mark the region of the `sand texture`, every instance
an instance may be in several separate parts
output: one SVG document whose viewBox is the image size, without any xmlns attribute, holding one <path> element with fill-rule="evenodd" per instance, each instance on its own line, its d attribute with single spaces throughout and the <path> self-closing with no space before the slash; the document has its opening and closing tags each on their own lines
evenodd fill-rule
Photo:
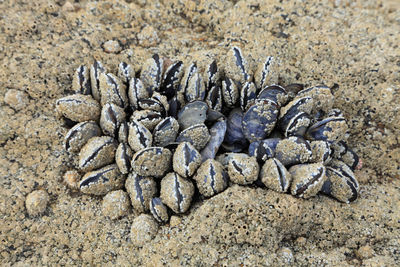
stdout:
<svg viewBox="0 0 400 267">
<path fill-rule="evenodd" d="M 145 0 L 123 1 L 0 1 L 0 165 L 0 266 L 84 265 L 185 266 L 374 266 L 400 266 L 400 4 L 398 0 L 379 1 L 371 0 L 277 1 Z M 336 107 L 343 110 L 351 133 L 349 144 L 363 160 L 364 167 L 355 173 L 360 183 L 360 198 L 353 203 L 345 205 L 322 195 L 306 200 L 260 188 L 236 185 L 213 197 L 196 203 L 183 215 L 173 216 L 168 224 L 157 227 L 149 221 L 134 230 L 151 229 L 145 239 L 132 240 L 131 227 L 138 214 L 129 207 L 119 211 L 102 212 L 102 205 L 109 207 L 112 203 L 102 203 L 102 198 L 85 195 L 68 188 L 62 177 L 78 161 L 63 150 L 62 141 L 69 127 L 55 114 L 55 103 L 57 99 L 71 94 L 73 72 L 80 65 L 99 60 L 114 74 L 120 61 L 130 62 L 136 70 L 154 53 L 187 62 L 192 58 L 209 56 L 223 65 L 223 56 L 231 45 L 238 45 L 254 66 L 269 55 L 279 58 L 278 80 L 283 86 L 297 81 L 308 86 L 324 83 L 329 86 L 340 85 L 334 91 Z M 34 191 L 26 205 L 27 195 Z"/>
</svg>

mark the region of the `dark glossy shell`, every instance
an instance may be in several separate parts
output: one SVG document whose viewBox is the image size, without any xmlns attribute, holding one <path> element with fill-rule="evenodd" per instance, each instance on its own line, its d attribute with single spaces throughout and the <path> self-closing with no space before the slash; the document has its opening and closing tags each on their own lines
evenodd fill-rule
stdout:
<svg viewBox="0 0 400 267">
<path fill-rule="evenodd" d="M 240 108 L 236 108 L 231 111 L 227 120 L 227 128 L 223 145 L 226 150 L 234 152 L 239 152 L 248 146 L 248 142 L 245 137 L 243 131 L 242 127 L 243 113 Z"/>
<path fill-rule="evenodd" d="M 205 100 L 208 106 L 212 109 L 217 111 L 221 111 L 222 109 L 222 98 L 221 87 L 216 85 L 212 87 L 209 90 Z"/>
<path fill-rule="evenodd" d="M 279 138 L 269 138 L 260 141 L 256 141 L 252 142 L 249 146 L 248 153 L 251 156 L 256 158 L 259 162 L 263 162 L 275 156 L 275 152 L 277 144 L 282 140 Z"/>
<path fill-rule="evenodd" d="M 220 83 L 220 72 L 217 66 L 217 64 L 215 60 L 210 64 L 208 65 L 205 71 L 206 83 L 206 87 L 207 91 L 209 91 L 214 87 L 219 87 Z"/>
<path fill-rule="evenodd" d="M 210 131 L 210 139 L 206 146 L 205 146 L 201 152 L 202 160 L 203 161 L 207 160 L 208 159 L 214 159 L 224 139 L 226 132 L 227 128 L 227 124 L 225 119 L 221 119 L 213 124 L 209 131 Z"/>
<path fill-rule="evenodd" d="M 269 100 L 259 100 L 252 106 L 247 110 L 243 117 L 242 126 L 243 132 L 246 138 L 251 142 L 264 139 L 269 135 L 275 126 L 277 119 L 279 111 L 277 104 Z"/>
<path fill-rule="evenodd" d="M 195 124 L 200 124 L 204 123 L 207 118 L 207 114 L 208 106 L 205 102 L 201 101 L 195 101 L 185 105 L 179 112 L 178 115 L 178 120 L 180 127 L 181 130 L 184 130 Z"/>
<path fill-rule="evenodd" d="M 310 114 L 313 107 L 313 99 L 310 97 L 304 97 L 302 98 L 298 98 L 290 102 L 285 106 L 281 108 L 279 117 L 279 121 L 278 124 L 281 129 L 287 129 L 288 126 L 294 117 L 298 115 L 301 111 L 307 114 Z"/>
<path fill-rule="evenodd" d="M 288 100 L 288 94 L 286 90 L 286 89 L 279 85 L 272 85 L 266 87 L 261 90 L 257 97 L 257 99 L 268 99 L 273 101 L 279 105 L 280 106 L 282 106 L 286 104 Z"/>
<path fill-rule="evenodd" d="M 295 115 L 289 120 L 287 125 L 283 125 L 283 124 L 280 125 L 283 131 L 285 137 L 286 136 L 287 137 L 296 135 L 299 136 L 304 136 L 311 122 L 310 116 L 306 113 L 304 112 L 300 112 Z"/>
<path fill-rule="evenodd" d="M 161 113 L 156 111 L 148 110 L 138 110 L 134 111 L 130 119 L 131 121 L 135 120 L 142 123 L 149 131 L 153 131 L 153 130 L 157 124 L 161 122 L 163 119 L 163 117 Z"/>
</svg>

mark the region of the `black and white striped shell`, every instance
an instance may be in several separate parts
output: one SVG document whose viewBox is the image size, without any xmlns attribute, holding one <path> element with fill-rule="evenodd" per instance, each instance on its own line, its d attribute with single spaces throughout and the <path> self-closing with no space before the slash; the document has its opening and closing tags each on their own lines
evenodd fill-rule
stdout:
<svg viewBox="0 0 400 267">
<path fill-rule="evenodd" d="M 65 150 L 72 153 L 79 152 L 81 149 L 92 137 L 99 136 L 102 134 L 101 130 L 97 123 L 93 121 L 86 121 L 77 124 L 69 130 L 65 136 L 64 140 L 64 144 Z"/>
<path fill-rule="evenodd" d="M 140 79 L 142 82 L 144 87 L 150 94 L 151 95 L 153 91 L 157 91 L 160 90 L 163 75 L 164 61 L 158 54 L 154 54 L 152 57 L 145 61 L 140 74 Z"/>
<path fill-rule="evenodd" d="M 261 100 L 262 99 L 267 99 L 272 101 L 276 103 L 280 107 L 286 104 L 289 98 L 288 94 L 286 90 L 286 89 L 279 85 L 274 84 L 263 88 L 259 93 L 257 97 L 257 99 Z"/>
<path fill-rule="evenodd" d="M 155 197 L 150 200 L 149 205 L 150 212 L 153 216 L 157 222 L 162 223 L 167 223 L 169 219 L 169 214 L 167 206 L 162 202 L 161 198 Z"/>
<path fill-rule="evenodd" d="M 200 193 L 201 194 L 206 197 L 210 197 L 225 190 L 228 185 L 228 176 L 220 162 L 213 159 L 209 159 L 202 163 L 198 170 L 193 178 L 196 182 L 197 187 Z"/>
<path fill-rule="evenodd" d="M 100 118 L 100 126 L 104 134 L 116 138 L 118 138 L 118 133 L 120 125 L 125 121 L 126 121 L 126 114 L 123 108 L 120 107 L 113 103 L 106 103 L 102 108 Z"/>
<path fill-rule="evenodd" d="M 359 191 L 359 185 L 351 168 L 342 161 L 335 159 L 327 166 L 326 173 L 327 179 L 324 184 L 321 191 L 325 194 L 330 196 L 342 202 L 349 203 L 354 201 L 357 199 Z"/>
<path fill-rule="evenodd" d="M 89 69 L 84 65 L 80 65 L 76 70 L 73 77 L 72 84 L 72 90 L 76 93 L 86 95 L 90 95 L 91 93 L 91 89 L 90 76 Z"/>
<path fill-rule="evenodd" d="M 133 151 L 138 151 L 152 146 L 153 138 L 151 132 L 141 123 L 137 121 L 133 120 L 128 125 L 129 131 L 128 142 Z"/>
<path fill-rule="evenodd" d="M 98 101 L 102 100 L 101 99 L 100 84 L 100 76 L 102 73 L 106 73 L 106 70 L 100 61 L 95 60 L 93 64 L 90 67 L 90 75 L 91 89 L 91 93 L 94 99 Z"/>
<path fill-rule="evenodd" d="M 292 195 L 307 199 L 316 195 L 321 189 L 326 179 L 326 170 L 325 166 L 321 163 L 309 163 L 303 164 L 295 165 L 289 168 L 289 172 L 292 176 L 291 193 Z"/>
<path fill-rule="evenodd" d="M 135 120 L 143 124 L 149 131 L 153 131 L 157 124 L 161 122 L 163 119 L 163 117 L 161 113 L 156 111 L 150 110 L 137 110 L 135 111 L 134 111 L 130 119 L 131 121 Z"/>
<path fill-rule="evenodd" d="M 153 178 L 149 177 L 140 176 L 133 172 L 131 172 L 128 176 L 125 182 L 125 187 L 130 197 L 132 206 L 137 212 L 141 213 L 149 211 L 149 204 L 152 198 L 156 195 L 157 191 L 157 185 Z"/>
<path fill-rule="evenodd" d="M 166 176 L 162 178 L 161 183 L 160 198 L 164 204 L 170 208 L 170 209 L 176 213 L 182 213 L 186 212 L 189 208 L 195 191 L 195 187 L 191 181 L 173 172 L 166 174 Z"/>
<path fill-rule="evenodd" d="M 127 92 L 129 100 L 130 105 L 135 109 L 139 109 L 139 103 L 138 103 L 140 99 L 145 99 L 149 97 L 150 97 L 150 93 L 144 86 L 141 80 L 137 78 L 132 78 L 129 83 L 128 92 Z"/>
<path fill-rule="evenodd" d="M 124 143 L 120 143 L 117 148 L 115 155 L 115 161 L 119 169 L 122 174 L 128 174 L 131 168 L 131 162 L 133 154 L 132 150 L 131 149 L 128 144 Z"/>
<path fill-rule="evenodd" d="M 118 77 L 123 83 L 128 84 L 131 79 L 135 76 L 135 71 L 133 67 L 129 64 L 125 62 L 121 62 L 118 66 L 118 70 L 117 75 Z"/>
<path fill-rule="evenodd" d="M 113 162 L 115 157 L 115 152 L 117 148 L 117 143 L 115 139 L 109 136 L 101 136 L 97 137 L 93 137 L 84 145 L 79 154 L 79 169 L 85 172 L 100 168 Z"/>
<path fill-rule="evenodd" d="M 255 141 L 250 144 L 248 150 L 248 154 L 253 157 L 254 157 L 260 162 L 264 162 L 269 159 L 274 157 L 277 144 L 281 141 L 281 138 L 270 138 L 259 141 Z"/>
<path fill-rule="evenodd" d="M 128 98 L 126 92 L 126 85 L 122 83 L 118 77 L 111 73 L 102 73 L 100 76 L 100 83 L 101 103 L 102 107 L 107 103 L 113 103 L 125 109 L 128 105 Z"/>
<path fill-rule="evenodd" d="M 183 142 L 178 145 L 175 151 L 172 162 L 174 171 L 181 176 L 187 178 L 192 176 L 196 171 L 202 162 L 202 158 L 201 154 L 197 151 L 193 145 L 187 142 Z"/>
<path fill-rule="evenodd" d="M 268 188 L 278 192 L 287 192 L 290 186 L 292 179 L 291 175 L 285 167 L 278 159 L 274 158 L 269 158 L 264 164 L 261 169 L 260 173 L 260 177 L 263 184 Z"/>
<path fill-rule="evenodd" d="M 111 164 L 96 170 L 88 172 L 84 175 L 79 183 L 79 188 L 81 192 L 85 194 L 98 195 L 104 195 L 113 190 L 121 189 L 125 180 L 125 175 L 121 174 L 116 164 Z"/>
</svg>

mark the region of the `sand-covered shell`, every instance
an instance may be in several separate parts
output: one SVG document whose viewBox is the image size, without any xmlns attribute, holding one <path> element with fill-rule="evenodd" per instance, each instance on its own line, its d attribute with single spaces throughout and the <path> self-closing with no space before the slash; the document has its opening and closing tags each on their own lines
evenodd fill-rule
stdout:
<svg viewBox="0 0 400 267">
<path fill-rule="evenodd" d="M 151 213 L 157 222 L 161 223 L 165 223 L 168 222 L 169 218 L 169 214 L 167 206 L 162 202 L 161 198 L 156 197 L 151 199 L 149 204 L 149 208 Z"/>
<path fill-rule="evenodd" d="M 121 82 L 117 76 L 111 73 L 102 73 L 100 76 L 100 81 L 101 103 L 102 107 L 107 103 L 113 103 L 123 108 L 127 107 L 128 103 L 128 98 L 126 92 L 126 86 Z"/>
<path fill-rule="evenodd" d="M 222 95 L 221 88 L 219 85 L 215 85 L 209 89 L 206 97 L 205 101 L 209 107 L 209 108 L 213 110 L 220 111 L 222 110 L 223 100 Z"/>
<path fill-rule="evenodd" d="M 56 101 L 56 111 L 60 114 L 66 118 L 71 120 L 75 122 L 94 121 L 98 121 L 100 117 L 100 113 L 101 109 L 99 104 L 91 95 L 74 94 L 61 98 Z"/>
<path fill-rule="evenodd" d="M 310 146 L 312 151 L 312 155 L 310 161 L 311 162 L 315 163 L 320 162 L 324 162 L 322 163 L 327 164 L 331 161 L 332 157 L 332 151 L 328 142 L 320 140 L 316 140 L 318 141 L 314 141 L 310 142 Z"/>
<path fill-rule="evenodd" d="M 185 98 L 187 102 L 191 102 L 197 100 L 204 100 L 206 95 L 206 89 L 204 81 L 200 73 L 196 72 L 191 76 L 191 77 L 189 81 L 188 86 L 186 89 L 185 94 Z"/>
<path fill-rule="evenodd" d="M 143 124 L 149 131 L 153 131 L 157 124 L 161 122 L 163 119 L 163 117 L 161 113 L 156 111 L 150 110 L 137 110 L 135 111 L 134 111 L 130 119 L 131 121 L 135 120 Z"/>
<path fill-rule="evenodd" d="M 123 122 L 122 122 L 118 130 L 118 141 L 121 143 L 128 143 L 129 131 L 129 127 L 127 122 L 125 121 Z"/>
<path fill-rule="evenodd" d="M 228 52 L 227 54 L 224 62 L 225 66 L 224 71 L 225 69 L 225 75 L 235 81 L 239 82 L 243 84 L 251 79 L 250 70 L 250 64 L 247 60 L 243 55 L 241 50 L 239 47 L 233 46 Z"/>
<path fill-rule="evenodd" d="M 128 176 L 125 182 L 125 187 L 130 197 L 132 206 L 137 212 L 141 213 L 149 211 L 149 205 L 152 198 L 156 195 L 157 191 L 157 185 L 153 178 L 149 177 L 140 176 L 133 172 L 131 172 Z"/>
<path fill-rule="evenodd" d="M 275 158 L 271 158 L 266 161 L 262 167 L 260 173 L 260 177 L 263 184 L 268 188 L 278 192 L 287 192 L 290 186 L 292 178 L 290 173 L 285 167 L 279 160 Z"/>
<path fill-rule="evenodd" d="M 166 175 L 161 181 L 160 197 L 163 203 L 176 213 L 182 213 L 186 212 L 189 208 L 195 191 L 195 187 L 191 181 L 173 172 Z"/>
<path fill-rule="evenodd" d="M 176 173 L 185 178 L 190 177 L 194 174 L 202 162 L 202 158 L 201 154 L 197 151 L 193 145 L 187 142 L 182 142 L 177 147 L 173 156 L 173 168 Z"/>
<path fill-rule="evenodd" d="M 129 83 L 128 92 L 128 96 L 130 105 L 135 109 L 139 109 L 139 105 L 138 103 L 140 99 L 145 99 L 150 97 L 150 93 L 144 86 L 141 80 L 137 78 L 132 78 Z"/>
<path fill-rule="evenodd" d="M 256 93 L 256 88 L 254 83 L 252 82 L 246 82 L 242 87 L 240 91 L 240 105 L 241 109 L 245 111 L 252 105 L 253 105 L 257 96 Z"/>
<path fill-rule="evenodd" d="M 206 125 L 204 124 L 196 124 L 186 129 L 179 134 L 176 140 L 178 142 L 188 142 L 192 144 L 198 151 L 201 151 L 206 145 L 210 139 L 210 134 L 208 129 Z"/>
<path fill-rule="evenodd" d="M 264 61 L 259 64 L 254 74 L 254 78 L 256 86 L 260 91 L 262 89 L 269 85 L 277 83 L 278 79 L 277 67 L 278 65 L 276 62 L 275 58 L 271 56 L 267 56 Z"/>
<path fill-rule="evenodd" d="M 131 166 L 131 162 L 133 154 L 133 153 L 130 147 L 125 143 L 120 143 L 117 148 L 115 155 L 115 160 L 117 165 L 119 169 L 122 174 L 127 174 L 130 170 Z"/>
<path fill-rule="evenodd" d="M 275 151 L 275 156 L 285 167 L 297 164 L 309 162 L 312 154 L 311 148 L 308 142 L 301 137 L 296 136 L 292 136 L 281 140 L 277 145 Z"/>
<path fill-rule="evenodd" d="M 242 126 L 243 132 L 246 138 L 251 142 L 264 139 L 269 135 L 275 126 L 279 112 L 277 104 L 275 102 L 268 100 L 259 100 L 247 110 L 243 117 Z"/>
<path fill-rule="evenodd" d="M 220 162 L 213 159 L 209 159 L 202 163 L 198 170 L 193 178 L 196 182 L 199 193 L 206 197 L 210 197 L 225 190 L 228 185 L 228 176 Z"/>
<path fill-rule="evenodd" d="M 86 121 L 77 124 L 69 130 L 65 136 L 64 141 L 64 146 L 66 151 L 73 153 L 80 151 L 81 149 L 92 137 L 99 136 L 102 134 L 101 130 L 97 123 L 93 121 Z"/>
<path fill-rule="evenodd" d="M 160 90 L 161 83 L 163 75 L 164 61 L 158 54 L 154 54 L 152 57 L 145 61 L 140 74 L 140 79 L 143 83 L 144 87 L 147 91 L 152 93 L 154 91 Z"/>
<path fill-rule="evenodd" d="M 91 89 L 90 76 L 89 69 L 84 65 L 80 65 L 76 70 L 73 77 L 72 86 L 72 90 L 76 93 L 80 94 L 89 95 L 91 94 Z"/>
<path fill-rule="evenodd" d="M 341 141 L 346 139 L 346 135 L 348 128 L 347 124 L 344 117 L 340 116 L 334 117 L 329 117 L 322 120 L 310 126 L 307 131 L 305 137 L 310 140 L 321 140 L 326 141 L 332 143 Z"/>
<path fill-rule="evenodd" d="M 292 177 L 291 194 L 296 196 L 301 197 L 306 199 L 314 196 L 320 191 L 326 179 L 326 175 L 325 174 L 326 170 L 325 166 L 321 163 L 310 163 L 304 164 L 295 165 L 289 168 L 289 172 Z"/>
<path fill-rule="evenodd" d="M 128 84 L 131 79 L 135 76 L 135 71 L 131 64 L 129 64 L 125 62 L 121 62 L 118 66 L 118 70 L 117 75 L 118 77 L 123 83 Z"/>
<path fill-rule="evenodd" d="M 226 77 L 222 82 L 222 94 L 224 103 L 227 107 L 232 108 L 235 106 L 238 101 L 240 97 L 240 92 L 237 84 L 231 79 Z"/>
<path fill-rule="evenodd" d="M 161 87 L 161 92 L 169 99 L 170 99 L 175 95 L 180 83 L 184 73 L 184 66 L 182 61 L 178 61 L 173 63 L 169 66 L 165 72 Z"/>
<path fill-rule="evenodd" d="M 84 145 L 79 154 L 79 168 L 84 172 L 93 170 L 104 166 L 113 162 L 115 157 L 115 152 L 117 148 L 117 143 L 115 139 L 111 137 L 107 136 L 101 136 L 97 137 L 93 137 Z"/>
<path fill-rule="evenodd" d="M 171 167 L 171 162 L 172 154 L 170 150 L 165 148 L 159 147 L 151 147 L 138 151 L 133 155 L 131 164 L 132 168 L 138 175 L 143 176 L 150 176 L 158 178 L 163 176 Z"/>
<path fill-rule="evenodd" d="M 326 169 L 326 173 L 327 179 L 323 185 L 321 192 L 330 196 L 342 202 L 349 203 L 356 200 L 358 196 L 359 190 L 359 185 L 352 170 L 343 162 L 334 158 L 331 163 Z"/>
<path fill-rule="evenodd" d="M 230 180 L 234 183 L 242 185 L 246 185 L 251 184 L 257 180 L 259 173 L 260 168 L 256 158 L 255 157 L 251 157 L 244 153 L 233 153 L 231 157 L 229 158 L 227 166 L 225 166 Z"/>
<path fill-rule="evenodd" d="M 129 131 L 128 142 L 133 151 L 138 151 L 148 147 L 151 147 L 152 145 L 153 138 L 151 132 L 141 123 L 137 121 L 133 120 L 128 124 Z"/>
<path fill-rule="evenodd" d="M 312 113 L 316 113 L 317 111 L 321 110 L 326 113 L 330 110 L 332 109 L 334 102 L 334 97 L 332 93 L 330 88 L 324 85 L 319 85 L 317 86 L 312 87 L 305 89 L 304 89 L 298 92 L 296 98 L 307 97 L 305 96 L 312 97 L 313 99 L 313 109 Z"/>
<path fill-rule="evenodd" d="M 166 118 L 161 121 L 161 122 L 157 124 L 153 131 L 153 142 L 154 146 L 159 146 L 163 147 L 171 143 L 175 142 L 177 136 L 179 131 L 179 124 L 177 120 L 173 117 L 166 117 Z"/>
<path fill-rule="evenodd" d="M 120 107 L 113 103 L 106 103 L 102 108 L 101 112 L 100 121 L 100 126 L 104 134 L 107 135 L 117 138 L 118 136 L 118 131 L 120 126 L 126 119 L 126 113 L 125 113 L 123 108 Z"/>
<path fill-rule="evenodd" d="M 81 192 L 86 194 L 97 195 L 104 195 L 113 190 L 121 189 L 125 180 L 125 175 L 121 174 L 116 164 L 111 164 L 99 169 L 89 172 L 84 175 L 79 183 L 79 187 Z"/>
<path fill-rule="evenodd" d="M 106 70 L 100 61 L 95 60 L 93 64 L 90 67 L 90 75 L 91 89 L 91 93 L 94 99 L 100 102 L 101 98 L 100 85 L 100 76 L 102 73 L 106 73 Z"/>
</svg>

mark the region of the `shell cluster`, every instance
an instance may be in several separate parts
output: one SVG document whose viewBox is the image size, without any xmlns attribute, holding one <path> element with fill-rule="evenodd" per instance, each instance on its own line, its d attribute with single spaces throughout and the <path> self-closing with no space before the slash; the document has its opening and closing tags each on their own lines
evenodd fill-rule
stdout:
<svg viewBox="0 0 400 267">
<path fill-rule="evenodd" d="M 329 87 L 322 85 L 304 89 L 302 84 L 291 84 L 284 87 L 276 84 L 277 69 L 273 57 L 267 57 L 253 72 L 239 47 L 231 47 L 223 59 L 224 66 L 220 68 L 215 60 L 202 66 L 194 61 L 185 67 L 182 61 L 173 61 L 155 54 L 145 62 L 140 71 L 136 72 L 132 66 L 124 62 L 119 64 L 117 74 L 109 73 L 100 61 L 96 61 L 90 66 L 79 66 L 74 74 L 72 87 L 74 94 L 56 100 L 56 109 L 59 114 L 74 125 L 65 136 L 64 144 L 66 151 L 78 157 L 76 167 L 84 175 L 76 185 L 83 194 L 104 195 L 114 190 L 125 189 L 135 210 L 141 213 L 150 212 L 159 223 L 167 222 L 171 213 L 183 213 L 188 210 L 195 194 L 210 197 L 224 190 L 231 183 L 260 186 L 283 193 L 288 192 L 298 197 L 309 198 L 320 192 L 346 203 L 356 200 L 360 188 L 353 172 L 360 164 L 359 158 L 347 145 L 348 127 L 341 111 L 333 108 L 334 97 Z"/>
</svg>

